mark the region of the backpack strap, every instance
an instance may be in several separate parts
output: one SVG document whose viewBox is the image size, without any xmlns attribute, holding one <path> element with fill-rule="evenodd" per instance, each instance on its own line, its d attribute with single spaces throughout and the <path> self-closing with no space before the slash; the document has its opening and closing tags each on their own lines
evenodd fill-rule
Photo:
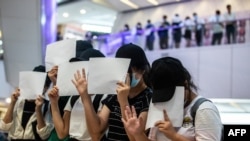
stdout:
<svg viewBox="0 0 250 141">
<path fill-rule="evenodd" d="M 195 127 L 195 118 L 197 110 L 202 103 L 206 101 L 210 101 L 211 102 L 209 99 L 202 97 L 203 98 L 199 98 L 194 104 L 191 109 L 190 113 L 193 119 L 193 124 Z"/>
<path fill-rule="evenodd" d="M 78 95 L 74 95 L 71 97 L 70 104 L 73 109 L 73 107 L 76 101 L 80 96 Z"/>
<path fill-rule="evenodd" d="M 193 119 L 193 124 L 195 127 L 195 118 L 197 110 L 202 103 L 206 101 L 212 102 L 212 101 L 203 97 L 201 98 L 199 98 L 194 104 L 191 109 L 190 113 Z M 224 141 L 224 127 L 222 127 L 221 131 L 222 129 L 221 137 L 220 141 Z"/>
</svg>

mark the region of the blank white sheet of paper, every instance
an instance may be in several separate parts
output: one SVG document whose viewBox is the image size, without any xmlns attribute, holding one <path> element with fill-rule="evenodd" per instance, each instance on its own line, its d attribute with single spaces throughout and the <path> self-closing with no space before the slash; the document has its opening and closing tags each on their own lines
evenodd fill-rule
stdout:
<svg viewBox="0 0 250 141">
<path fill-rule="evenodd" d="M 125 82 L 126 77 L 130 62 L 131 59 L 121 58 L 90 58 L 89 64 L 88 83 L 88 93 L 91 94 L 117 94 L 116 90 L 117 86 L 117 82 L 120 81 Z"/>
<path fill-rule="evenodd" d="M 152 103 L 152 100 L 149 107 L 147 122 L 146 125 L 146 129 L 151 128 L 149 127 L 154 127 L 155 122 L 160 120 L 164 120 L 163 111 L 163 109 L 165 109 L 169 118 L 171 122 L 174 127 L 181 127 L 182 123 L 183 123 L 184 99 L 184 87 L 178 86 L 177 85 L 175 92 L 173 96 L 169 101 L 165 102 Z"/>
<path fill-rule="evenodd" d="M 67 40 L 63 40 L 52 43 L 47 45 L 45 59 L 46 72 L 50 71 L 52 68 L 52 67 L 56 65 L 60 65 L 61 63 L 68 62 L 71 58 L 75 57 L 76 51 L 76 40 L 74 39 L 65 39 Z"/>
<path fill-rule="evenodd" d="M 25 99 L 36 99 L 38 95 L 42 95 L 46 78 L 47 73 L 40 72 L 28 71 L 22 71 L 20 72 L 19 73 L 19 84 L 20 94 L 20 98 Z"/>
<path fill-rule="evenodd" d="M 84 67 L 86 73 L 85 76 L 87 76 L 86 74 L 88 74 L 88 65 L 89 61 L 81 61 L 77 62 L 70 62 L 64 63 L 60 65 L 59 65 L 58 69 L 57 82 L 57 86 L 59 90 L 59 95 L 61 96 L 78 95 L 78 92 L 75 86 L 72 82 L 71 80 L 74 80 L 74 75 L 79 69 L 81 76 L 82 74 L 82 70 Z"/>
</svg>

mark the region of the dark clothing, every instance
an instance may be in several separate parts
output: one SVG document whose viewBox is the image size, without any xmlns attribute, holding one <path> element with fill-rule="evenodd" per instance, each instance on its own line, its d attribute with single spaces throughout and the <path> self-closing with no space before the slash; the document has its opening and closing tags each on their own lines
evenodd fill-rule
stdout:
<svg viewBox="0 0 250 141">
<path fill-rule="evenodd" d="M 170 22 L 165 21 L 160 27 L 160 29 L 158 31 L 159 41 L 160 47 L 161 49 L 165 49 L 168 48 L 168 28 L 170 24 L 168 23 Z"/>
<path fill-rule="evenodd" d="M 148 24 L 146 27 L 146 29 L 152 29 L 152 30 L 149 35 L 146 36 L 146 49 L 151 50 L 149 51 L 153 50 L 154 46 L 153 48 L 155 38 L 154 33 L 154 28 L 153 30 L 154 26 L 152 24 Z"/>
<path fill-rule="evenodd" d="M 197 46 L 201 46 L 202 44 L 202 37 L 203 33 L 202 35 L 202 29 L 198 29 L 200 30 L 196 30 L 195 33 L 195 37 Z"/>
<path fill-rule="evenodd" d="M 104 140 L 106 141 L 129 141 L 129 139 L 124 128 L 124 126 L 121 120 L 122 115 L 121 114 L 121 109 L 119 103 L 117 99 L 117 95 L 110 95 L 105 99 L 101 102 L 109 108 L 110 112 L 108 123 L 109 123 L 108 128 L 107 139 Z M 152 90 L 149 88 L 147 88 L 144 90 L 139 94 L 133 98 L 128 98 L 128 101 L 130 105 L 135 107 L 137 115 L 139 116 L 142 112 L 148 111 L 150 102 L 152 95 Z"/>
<path fill-rule="evenodd" d="M 226 30 L 227 42 L 228 44 L 232 43 L 236 43 L 236 38 L 235 29 L 235 25 L 233 24 L 229 24 L 227 25 L 226 26 Z"/>
<path fill-rule="evenodd" d="M 139 36 L 143 35 L 143 31 L 142 27 L 136 27 L 136 35 Z"/>
<path fill-rule="evenodd" d="M 217 43 L 219 46 L 221 44 L 221 40 L 223 35 L 223 33 L 219 32 L 221 33 L 214 33 L 212 37 L 212 45 L 215 45 Z"/>
<path fill-rule="evenodd" d="M 187 29 L 186 28 L 184 35 L 185 39 L 187 39 L 191 40 L 192 33 L 191 30 Z"/>
<path fill-rule="evenodd" d="M 181 42 L 181 38 L 182 34 L 181 31 L 181 27 L 179 27 L 181 22 L 175 22 L 171 24 L 176 27 L 173 28 L 173 38 L 175 43 L 180 43 Z"/>
</svg>

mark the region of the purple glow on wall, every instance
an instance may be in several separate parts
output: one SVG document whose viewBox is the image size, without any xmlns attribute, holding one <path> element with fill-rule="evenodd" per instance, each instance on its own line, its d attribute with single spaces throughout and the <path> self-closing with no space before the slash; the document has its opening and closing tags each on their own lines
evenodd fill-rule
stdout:
<svg viewBox="0 0 250 141">
<path fill-rule="evenodd" d="M 42 46 L 42 50 L 43 64 L 44 62 L 46 50 L 46 46 L 51 43 L 56 41 L 56 6 L 56 0 L 41 0 L 41 22 Z"/>
</svg>

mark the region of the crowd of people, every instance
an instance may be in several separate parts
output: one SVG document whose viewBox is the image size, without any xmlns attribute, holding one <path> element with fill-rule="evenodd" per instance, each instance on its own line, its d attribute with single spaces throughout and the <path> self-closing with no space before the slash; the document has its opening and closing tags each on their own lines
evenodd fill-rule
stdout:
<svg viewBox="0 0 250 141">
<path fill-rule="evenodd" d="M 162 20 L 159 27 L 157 27 L 153 24 L 149 18 L 144 28 L 140 22 L 137 23 L 135 29 L 135 34 L 128 24 L 124 24 L 124 28 L 121 32 L 122 44 L 127 42 L 131 42 L 131 35 L 135 43 L 141 37 L 145 38 L 145 49 L 150 51 L 155 49 L 154 45 L 155 39 L 158 35 L 160 49 L 167 49 L 172 47 L 179 48 L 183 38 L 185 41 L 185 47 L 195 46 L 199 47 L 205 45 L 220 45 L 223 40 L 223 33 L 225 36 L 225 40 L 226 44 L 230 44 L 238 42 L 244 42 L 245 32 L 245 20 L 238 20 L 234 12 L 233 14 L 231 5 L 226 6 L 227 11 L 225 14 L 221 14 L 220 10 L 216 10 L 214 15 L 207 19 L 199 17 L 198 13 L 193 13 L 192 17 L 187 15 L 184 20 L 180 18 L 179 14 L 175 14 L 170 22 L 167 15 L 163 15 Z M 236 40 L 236 34 L 239 37 Z M 211 39 L 209 38 L 211 33 Z M 194 41 L 193 45 L 191 41 Z"/>
<path fill-rule="evenodd" d="M 58 71 L 59 67 L 55 65 L 47 73 L 44 65 L 35 66 L 33 71 L 40 72 L 46 72 L 47 74 L 43 93 L 35 99 L 23 99 L 19 97 L 22 95 L 18 87 L 11 95 L 11 102 L 3 119 L 0 120 L 0 129 L 8 134 L 8 138 L 12 141 L 39 141 L 43 140 L 52 141 L 147 141 L 162 141 L 159 136 L 162 135 L 168 140 L 179 141 L 199 141 L 204 140 L 219 141 L 221 140 L 223 125 L 221 121 L 219 112 L 214 103 L 210 101 L 206 101 L 199 105 L 195 117 L 191 117 L 191 109 L 196 102 L 203 97 L 199 95 L 197 86 L 193 83 L 192 78 L 189 72 L 177 58 L 169 57 L 165 57 L 157 59 L 151 64 L 149 63 L 144 50 L 139 46 L 132 43 L 125 43 L 116 52 L 115 58 L 126 58 L 131 59 L 125 81 L 116 81 L 116 90 L 117 94 L 89 94 L 87 77 L 84 68 L 75 72 L 74 76 L 72 76 L 72 82 L 78 94 L 71 96 L 61 96 L 58 86 Z M 175 96 L 177 87 L 183 88 L 183 93 L 178 94 L 184 97 L 183 100 L 179 100 L 178 103 L 182 103 L 183 117 L 178 117 L 184 120 L 181 125 L 177 127 L 172 124 L 167 110 L 162 110 L 162 119 L 155 122 L 154 127 L 146 128 L 147 118 L 150 113 L 149 110 L 150 106 L 160 103 L 169 101 Z M 96 49 L 87 41 L 77 40 L 76 56 L 70 59 L 69 62 L 86 61 L 93 57 L 100 57 L 105 58 L 105 55 L 100 51 Z M 44 95 L 48 95 L 49 100 L 44 99 Z M 163 48 L 168 48 L 164 45 Z"/>
</svg>

